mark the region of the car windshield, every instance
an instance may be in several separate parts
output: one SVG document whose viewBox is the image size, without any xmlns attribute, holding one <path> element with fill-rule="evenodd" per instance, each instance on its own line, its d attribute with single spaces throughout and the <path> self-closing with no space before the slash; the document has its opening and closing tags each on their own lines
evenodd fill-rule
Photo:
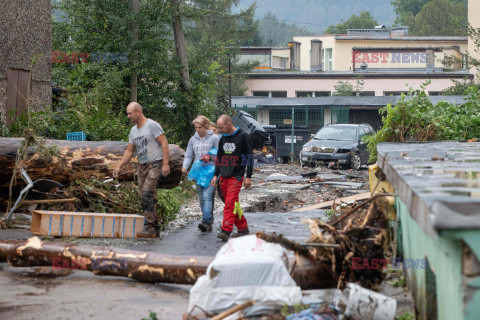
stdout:
<svg viewBox="0 0 480 320">
<path fill-rule="evenodd" d="M 356 130 L 355 128 L 327 127 L 323 127 L 314 137 L 314 139 L 325 140 L 329 140 L 350 141 L 355 141 L 356 139 Z"/>
</svg>

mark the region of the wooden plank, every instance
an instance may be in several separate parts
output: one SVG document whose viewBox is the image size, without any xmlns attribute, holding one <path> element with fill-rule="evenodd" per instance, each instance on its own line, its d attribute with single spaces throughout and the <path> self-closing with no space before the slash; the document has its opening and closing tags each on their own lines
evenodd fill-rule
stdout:
<svg viewBox="0 0 480 320">
<path fill-rule="evenodd" d="M 28 71 L 19 70 L 17 94 L 17 101 L 16 116 L 17 118 L 23 113 L 27 110 L 28 105 L 28 101 L 30 93 L 30 72 Z"/>
<path fill-rule="evenodd" d="M 299 212 L 317 209 L 320 209 L 330 207 L 335 203 L 347 202 L 351 202 L 360 200 L 364 200 L 370 198 L 370 192 L 366 192 L 368 193 L 364 193 L 351 196 L 337 199 L 309 206 L 296 209 L 291 212 Z"/>
<path fill-rule="evenodd" d="M 32 214 L 31 232 L 38 235 L 63 236 L 88 237 L 121 238 L 135 238 L 137 233 L 143 229 L 144 217 L 139 215 L 98 213 L 76 212 L 50 211 L 34 210 Z"/>
</svg>

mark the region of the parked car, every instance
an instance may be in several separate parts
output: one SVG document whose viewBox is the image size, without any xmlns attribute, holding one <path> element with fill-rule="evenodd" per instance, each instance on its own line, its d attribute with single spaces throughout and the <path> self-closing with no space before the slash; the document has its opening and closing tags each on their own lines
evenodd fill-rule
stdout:
<svg viewBox="0 0 480 320">
<path fill-rule="evenodd" d="M 302 165 L 310 165 L 319 162 L 336 162 L 340 165 L 350 165 L 354 170 L 358 170 L 363 164 L 367 164 L 369 160 L 369 154 L 366 148 L 366 144 L 361 140 L 365 136 L 375 133 L 374 129 L 368 124 L 330 124 L 325 126 L 316 133 L 310 141 L 303 146 L 299 157 L 301 161 Z"/>
</svg>

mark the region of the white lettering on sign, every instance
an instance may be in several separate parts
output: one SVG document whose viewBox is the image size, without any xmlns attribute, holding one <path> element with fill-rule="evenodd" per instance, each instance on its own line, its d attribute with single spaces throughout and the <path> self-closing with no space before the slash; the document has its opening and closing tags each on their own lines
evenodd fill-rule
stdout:
<svg viewBox="0 0 480 320">
<path fill-rule="evenodd" d="M 368 64 L 416 64 L 414 63 L 426 64 L 428 60 L 426 52 L 354 52 L 354 61 L 351 62 L 360 63 L 364 62 Z"/>
<path fill-rule="evenodd" d="M 293 143 L 297 143 L 297 141 L 301 141 L 303 140 L 303 136 L 294 136 Z M 285 143 L 292 143 L 292 137 L 291 135 L 289 136 L 285 136 Z"/>
</svg>

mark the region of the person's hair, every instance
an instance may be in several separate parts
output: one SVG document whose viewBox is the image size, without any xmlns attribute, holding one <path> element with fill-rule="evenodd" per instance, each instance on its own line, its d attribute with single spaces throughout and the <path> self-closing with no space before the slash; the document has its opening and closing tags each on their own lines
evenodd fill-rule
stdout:
<svg viewBox="0 0 480 320">
<path fill-rule="evenodd" d="M 208 118 L 202 115 L 200 115 L 195 118 L 192 123 L 194 124 L 197 123 L 204 127 L 208 129 L 210 122 Z"/>
<path fill-rule="evenodd" d="M 209 126 L 212 127 L 216 128 L 217 130 L 218 127 L 216 123 L 212 121 L 210 121 Z"/>
<path fill-rule="evenodd" d="M 233 123 L 232 122 L 232 118 L 229 116 L 225 114 L 223 115 L 221 115 L 218 120 L 220 120 L 225 124 Z"/>
</svg>

